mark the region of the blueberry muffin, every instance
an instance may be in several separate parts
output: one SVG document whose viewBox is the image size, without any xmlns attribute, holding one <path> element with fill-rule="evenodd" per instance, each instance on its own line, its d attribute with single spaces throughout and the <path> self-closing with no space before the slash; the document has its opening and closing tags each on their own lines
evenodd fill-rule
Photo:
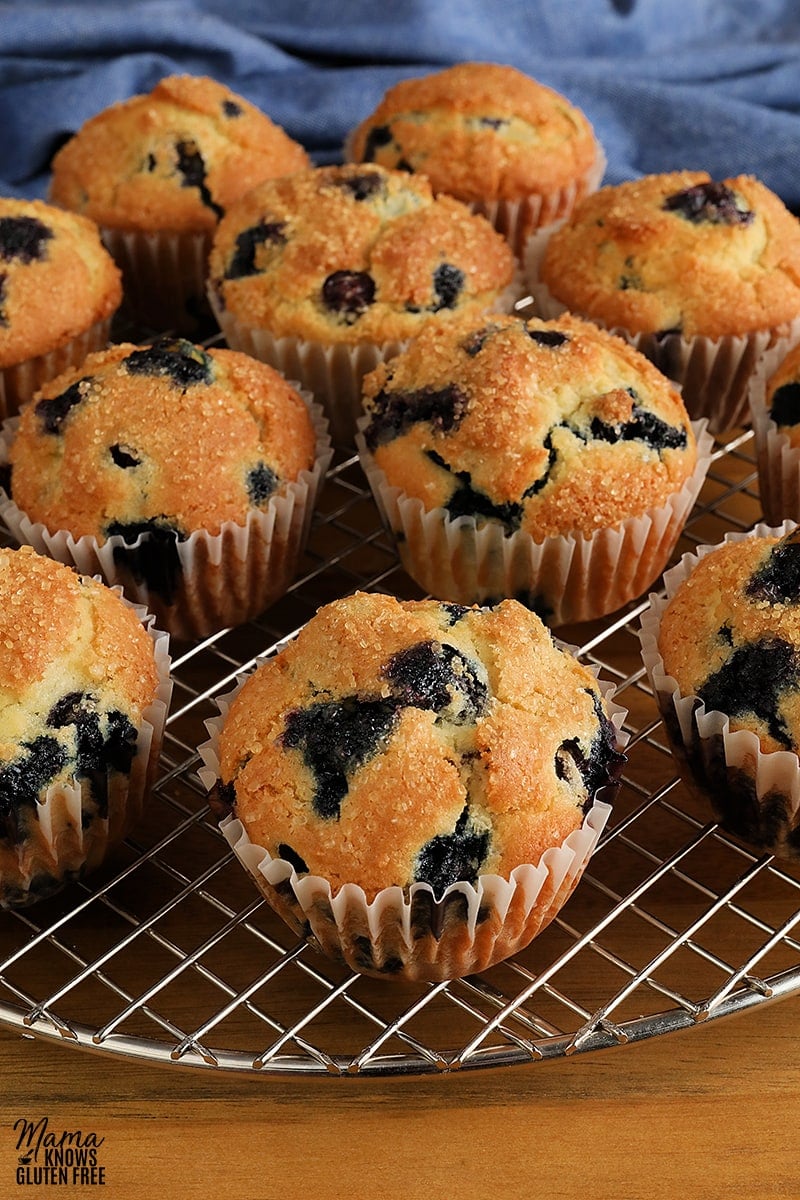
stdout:
<svg viewBox="0 0 800 1200">
<path fill-rule="evenodd" d="M 0 907 L 16 906 L 41 898 L 98 865 L 137 819 L 157 760 L 169 689 L 165 639 L 148 633 L 132 608 L 102 584 L 23 547 L 18 550 L 0 549 L 0 636 L 6 649 L 0 666 L 3 724 L 0 739 Z"/>
<path fill-rule="evenodd" d="M 52 164 L 51 200 L 62 207 L 90 216 L 100 226 L 125 275 L 126 300 L 133 315 L 159 328 L 191 330 L 204 294 L 205 267 L 211 236 L 221 216 L 240 195 L 264 180 L 306 168 L 311 164 L 305 150 L 252 104 L 215 80 L 201 76 L 179 75 L 163 78 L 149 94 L 137 95 L 103 110 L 85 123 L 57 153 Z"/>
<path fill-rule="evenodd" d="M 400 602 L 389 596 L 360 593 L 325 606 L 280 655 L 261 664 L 230 705 L 218 737 L 219 800 L 233 811 L 250 841 L 291 871 L 291 880 L 324 882 L 329 903 L 344 903 L 357 884 L 362 906 L 390 898 L 390 910 L 373 946 L 329 930 L 336 952 L 357 969 L 378 973 L 432 972 L 430 908 L 463 884 L 475 888 L 483 875 L 498 875 L 507 881 L 522 864 L 536 864 L 580 829 L 598 791 L 612 780 L 621 763 L 616 734 L 594 675 L 555 645 L 539 619 L 513 600 L 492 609 L 471 609 L 432 601 Z M 420 923 L 404 952 L 395 906 L 413 900 L 424 885 L 411 920 Z M 304 902 L 283 889 L 283 906 L 296 916 Z M 459 967 L 473 970 L 471 946 Z M 330 950 L 328 938 L 315 927 L 315 935 Z M 491 925 L 497 914 L 486 913 L 482 919 Z M 497 928 L 492 939 L 504 944 Z"/>
<path fill-rule="evenodd" d="M 800 521 L 800 345 L 790 351 L 771 376 L 757 381 L 750 394 L 753 429 L 756 443 L 760 496 L 766 520 L 775 524 L 786 518 Z"/>
<path fill-rule="evenodd" d="M 796 857 L 800 852 L 800 562 L 800 532 L 792 525 L 783 532 L 759 525 L 753 534 L 732 537 L 719 547 L 704 547 L 667 577 L 667 598 L 656 601 L 641 623 L 645 660 L 670 740 L 689 784 L 710 803 L 723 826 L 757 847 Z"/>
<path fill-rule="evenodd" d="M 630 337 L 672 377 L 683 384 L 684 399 L 691 415 L 708 415 L 716 429 L 728 428 L 746 413 L 746 391 L 760 353 L 784 354 L 800 310 L 800 226 L 776 195 L 755 178 L 744 176 L 713 182 L 706 173 L 685 171 L 651 176 L 602 189 L 580 203 L 567 222 L 549 238 L 540 263 L 531 269 L 544 315 L 555 315 L 552 305 L 563 306 Z"/>
<path fill-rule="evenodd" d="M 111 319 L 120 303 L 122 292 L 119 272 L 101 242 L 96 226 L 89 220 L 38 201 L 0 198 L 0 416 L 14 412 L 47 380 L 107 342 Z"/>
<path fill-rule="evenodd" d="M 219 224 L 210 260 L 211 299 L 229 344 L 263 358 L 305 384 L 329 405 L 336 435 L 351 437 L 360 402 L 360 381 L 366 370 L 417 333 L 427 321 L 445 325 L 458 315 L 511 306 L 516 296 L 514 254 L 488 222 L 448 196 L 435 199 L 426 180 L 379 167 L 351 165 L 315 169 L 261 185 L 242 198 Z"/>
<path fill-rule="evenodd" d="M 403 80 L 389 89 L 373 113 L 360 123 L 348 141 L 348 154 L 357 162 L 375 162 L 383 166 L 426 175 L 436 193 L 447 193 L 487 213 L 518 252 L 532 229 L 565 218 L 577 200 L 595 188 L 601 179 L 605 161 L 587 117 L 563 96 L 510 66 L 468 61 L 424 77 Z"/>
<path fill-rule="evenodd" d="M 779 430 L 786 436 L 793 447 L 800 447 L 800 345 L 791 350 L 766 383 L 765 402 L 769 416 Z"/>
<path fill-rule="evenodd" d="M 634 347 L 590 323 L 564 313 L 556 322 L 497 315 L 427 329 L 403 352 L 364 379 L 364 416 L 359 443 L 362 460 L 408 572 L 425 588 L 441 598 L 469 603 L 516 595 L 554 624 L 601 615 L 639 594 L 661 572 L 699 486 L 697 440 L 677 390 Z M 594 538 L 595 564 L 588 548 Z M 609 538 L 616 544 L 610 561 Z"/>
<path fill-rule="evenodd" d="M 313 492 L 317 437 L 310 412 L 299 393 L 269 366 L 227 349 L 205 350 L 185 340 L 162 339 L 147 347 L 120 344 L 90 356 L 83 364 L 48 384 L 23 411 L 9 449 L 11 499 L 26 521 L 14 532 L 39 531 L 57 538 L 48 548 L 58 558 L 58 533 L 69 533 L 68 545 L 91 545 L 106 579 L 120 583 L 156 613 L 162 626 L 182 636 L 201 633 L 252 617 L 287 586 L 299 554 Z"/>
</svg>

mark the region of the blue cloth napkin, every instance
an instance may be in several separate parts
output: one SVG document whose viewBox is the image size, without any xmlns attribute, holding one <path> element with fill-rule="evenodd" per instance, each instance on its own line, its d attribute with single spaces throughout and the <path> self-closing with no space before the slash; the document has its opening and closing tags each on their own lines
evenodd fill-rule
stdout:
<svg viewBox="0 0 800 1200">
<path fill-rule="evenodd" d="M 800 3 L 796 0 L 593 0 L 325 0 L 144 0 L 138 3 L 42 3 L 38 0 L 0 1 L 0 194 L 44 197 L 52 153 L 86 119 L 112 102 L 149 89 L 166 73 L 209 73 L 258 105 L 306 147 L 317 162 L 339 161 L 345 133 L 372 110 L 392 82 L 466 59 L 510 63 L 563 93 L 587 113 L 608 155 L 607 183 L 646 173 L 679 168 L 705 169 L 718 178 L 746 172 L 756 175 L 800 212 Z"/>
</svg>

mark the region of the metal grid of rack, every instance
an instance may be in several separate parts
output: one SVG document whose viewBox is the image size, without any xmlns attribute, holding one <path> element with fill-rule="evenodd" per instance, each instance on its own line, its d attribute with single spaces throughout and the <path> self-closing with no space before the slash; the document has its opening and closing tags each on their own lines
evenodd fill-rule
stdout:
<svg viewBox="0 0 800 1200">
<path fill-rule="evenodd" d="M 276 1075 L 289 1073 L 351 1075 L 431 1073 L 519 1064 L 640 1040 L 742 1010 L 800 991 L 800 872 L 729 838 L 679 783 L 639 658 L 636 632 L 643 601 L 599 623 L 558 632 L 617 685 L 618 701 L 629 710 L 628 760 L 608 827 L 580 885 L 560 915 L 524 952 L 478 976 L 434 985 L 374 981 L 338 967 L 295 938 L 262 901 L 218 832 L 197 774 L 196 746 L 206 738 L 204 720 L 217 712 L 214 702 L 259 655 L 277 650 L 324 602 L 358 588 L 384 590 L 409 599 L 421 594 L 400 567 L 355 458 L 343 456 L 329 472 L 300 577 L 287 595 L 258 621 L 191 645 L 173 645 L 174 693 L 159 777 L 143 823 L 100 873 L 29 909 L 0 913 L 0 1025 L 87 1049 L 170 1065 Z M 750 433 L 744 431 L 717 447 L 710 473 L 677 554 L 760 520 Z"/>
</svg>

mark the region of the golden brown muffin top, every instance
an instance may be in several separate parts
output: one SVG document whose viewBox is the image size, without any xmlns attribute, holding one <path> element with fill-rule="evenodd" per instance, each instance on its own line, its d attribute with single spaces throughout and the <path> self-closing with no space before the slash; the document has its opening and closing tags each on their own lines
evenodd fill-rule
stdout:
<svg viewBox="0 0 800 1200">
<path fill-rule="evenodd" d="M 440 323 L 459 313 L 491 309 L 514 278 L 515 262 L 509 246 L 487 221 L 450 197 L 434 198 L 427 180 L 375 166 L 350 165 L 319 168 L 263 184 L 239 200 L 220 223 L 210 256 L 210 276 L 220 302 L 246 326 L 264 328 L 279 337 L 289 335 L 329 343 L 385 342 L 412 337 L 431 316 Z"/>
<path fill-rule="evenodd" d="M 426 174 L 435 192 L 446 192 L 466 202 L 490 199 L 519 199 L 530 194 L 547 195 L 580 180 L 594 165 L 599 151 L 591 126 L 584 114 L 563 96 L 510 66 L 469 61 L 420 78 L 401 81 L 388 90 L 376 110 L 355 129 L 349 150 L 354 160 Z"/>
<path fill-rule="evenodd" d="M 122 296 L 120 273 L 101 242 L 97 227 L 90 220 L 35 200 L 0 198 L 0 370 L 52 351 L 116 312 Z"/>
<path fill-rule="evenodd" d="M 335 892 L 345 882 L 358 883 L 371 899 L 383 887 L 427 880 L 438 894 L 457 878 L 474 882 L 479 873 L 494 872 L 507 877 L 517 864 L 538 862 L 543 852 L 579 826 L 594 795 L 619 766 L 615 737 L 594 677 L 570 655 L 558 650 L 538 617 L 513 600 L 492 609 L 468 608 L 431 601 L 401 602 L 384 595 L 359 593 L 324 606 L 285 650 L 256 669 L 233 702 L 220 735 L 222 795 L 231 800 L 252 841 L 296 867 L 328 879 Z"/>
<path fill-rule="evenodd" d="M 759 737 L 763 752 L 782 749 L 800 753 L 800 533 L 795 529 L 783 537 L 752 537 L 724 544 L 703 557 L 672 598 L 662 618 L 657 641 L 667 674 L 675 679 L 682 694 L 699 696 L 708 710 L 721 711 L 729 716 L 732 730 L 749 728 Z"/>
<path fill-rule="evenodd" d="M 101 226 L 131 231 L 210 232 L 233 201 L 261 181 L 309 167 L 310 161 L 304 149 L 253 105 L 212 78 L 180 75 L 163 78 L 149 94 L 139 95 L 106 108 L 85 123 L 54 157 L 50 199 L 66 208 L 89 215 Z"/>
<path fill-rule="evenodd" d="M 103 585 L 23 546 L 18 551 L 0 547 L 0 640 L 5 648 L 0 660 L 0 760 L 5 761 L 35 757 L 35 740 L 44 736 L 65 747 L 66 730 L 78 712 L 118 712 L 135 724 L 155 695 L 158 682 L 152 642 L 132 609 Z M 5 801 L 11 780 L 4 780 L 1 790 Z"/>
<path fill-rule="evenodd" d="M 225 521 L 243 524 L 250 510 L 265 507 L 284 485 L 314 464 L 316 434 L 304 401 L 276 370 L 241 353 L 222 349 L 205 350 L 184 340 L 161 339 L 150 347 L 122 343 L 95 354 L 47 384 L 21 413 L 19 428 L 10 451 L 14 502 L 32 519 L 53 530 L 68 529 L 76 538 L 88 533 L 102 542 L 109 535 L 149 527 L 173 532 L 181 539 L 200 528 L 216 535 Z"/>
<path fill-rule="evenodd" d="M 541 267 L 541 278 L 558 302 L 611 328 L 618 327 L 631 332 L 669 333 L 716 338 L 772 328 L 795 318 L 800 310 L 800 224 L 765 185 L 749 175 L 715 182 L 704 172 L 684 171 L 650 176 L 604 188 L 581 201 L 568 220 L 549 240 Z"/>
<path fill-rule="evenodd" d="M 427 510 L 443 506 L 451 517 L 474 516 L 479 524 L 498 521 L 509 532 L 525 530 L 538 541 L 551 534 L 590 533 L 663 503 L 693 471 L 696 459 L 695 439 L 679 392 L 629 344 L 589 323 L 565 313 L 556 321 L 499 316 L 461 321 L 436 329 L 429 327 L 400 354 L 375 369 L 364 381 L 364 407 L 370 419 L 363 431 L 367 445 L 390 484 L 421 500 Z"/>
<path fill-rule="evenodd" d="M 788 437 L 793 448 L 800 445 L 800 344 L 791 350 L 766 382 L 765 403 L 770 416 L 783 434 Z"/>
</svg>

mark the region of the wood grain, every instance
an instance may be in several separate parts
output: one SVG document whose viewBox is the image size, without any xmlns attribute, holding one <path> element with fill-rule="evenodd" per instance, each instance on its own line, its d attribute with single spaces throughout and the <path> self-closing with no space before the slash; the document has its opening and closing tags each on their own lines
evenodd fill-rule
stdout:
<svg viewBox="0 0 800 1200">
<path fill-rule="evenodd" d="M 166 1189 L 172 1199 L 220 1196 L 275 1198 L 367 1198 L 444 1200 L 456 1196 L 631 1197 L 798 1197 L 800 1173 L 794 1129 L 800 1112 L 800 1070 L 797 1065 L 797 1001 L 793 998 L 735 1017 L 626 1047 L 517 1068 L 435 1077 L 289 1080 L 140 1065 L 5 1033 L 0 1034 L 0 1195 L 59 1194 L 73 1196 L 151 1197 Z M 106 1187 L 15 1188 L 15 1120 L 48 1116 L 51 1129 L 90 1129 L 106 1139 L 99 1156 L 106 1169 Z"/>
</svg>

